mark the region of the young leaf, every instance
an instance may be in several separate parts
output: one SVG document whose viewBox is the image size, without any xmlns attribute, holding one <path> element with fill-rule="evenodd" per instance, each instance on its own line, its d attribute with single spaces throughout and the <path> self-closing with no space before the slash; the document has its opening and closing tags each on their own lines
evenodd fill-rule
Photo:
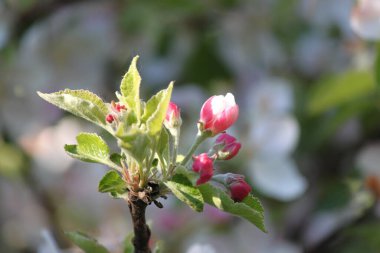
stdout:
<svg viewBox="0 0 380 253">
<path fill-rule="evenodd" d="M 150 144 L 150 140 L 146 132 L 136 126 L 132 127 L 125 126 L 123 123 L 120 123 L 119 127 L 115 135 L 119 138 L 119 146 L 125 150 L 135 159 L 141 163 L 147 156 L 148 148 Z"/>
<path fill-rule="evenodd" d="M 166 129 L 164 128 L 162 128 L 156 151 L 160 159 L 164 159 L 164 161 L 168 164 L 170 158 L 169 155 L 169 135 Z"/>
<path fill-rule="evenodd" d="M 116 171 L 110 170 L 112 171 L 107 172 L 104 177 L 103 177 L 99 183 L 98 187 L 98 191 L 104 193 L 110 193 L 112 197 L 117 197 L 122 195 L 126 193 L 127 189 L 126 183 Z"/>
<path fill-rule="evenodd" d="M 80 248 L 86 253 L 108 253 L 108 250 L 94 239 L 83 233 L 79 232 L 65 232 L 66 236 L 76 245 Z"/>
<path fill-rule="evenodd" d="M 73 90 L 65 89 L 65 90 L 49 94 L 45 93 L 37 92 L 40 97 L 52 104 L 77 116 L 81 117 L 98 125 L 108 130 L 109 130 L 105 122 L 105 118 L 108 112 L 107 106 L 105 104 L 98 96 L 91 92 L 86 90 Z"/>
<path fill-rule="evenodd" d="M 120 90 L 125 103 L 127 104 L 128 109 L 136 113 L 137 118 L 140 118 L 141 113 L 140 106 L 141 108 L 140 102 L 139 91 L 141 80 L 141 78 L 136 66 L 139 56 L 135 56 L 132 61 L 128 71 L 127 72 L 124 76 L 121 82 Z"/>
<path fill-rule="evenodd" d="M 178 199 L 184 202 L 197 212 L 201 212 L 203 210 L 204 202 L 202 195 L 199 189 L 193 186 L 192 186 L 191 182 L 185 175 L 181 174 L 177 174 L 173 176 L 173 178 L 169 181 L 165 182 L 165 184 L 173 193 Z"/>
<path fill-rule="evenodd" d="M 123 159 L 123 155 L 122 157 L 121 155 L 117 153 L 114 153 L 110 155 L 110 160 L 117 165 L 121 167 L 122 167 L 121 160 Z"/>
<path fill-rule="evenodd" d="M 198 187 L 203 197 L 205 202 L 221 210 L 241 217 L 246 219 L 257 227 L 264 232 L 266 232 L 264 221 L 264 211 L 258 199 L 253 197 L 250 195 L 245 198 L 242 202 L 235 202 L 221 189 L 207 183 L 201 185 Z"/>
<path fill-rule="evenodd" d="M 81 133 L 76 137 L 78 144 L 76 145 L 65 145 L 65 151 L 72 157 L 86 162 L 99 163 L 104 164 L 110 167 L 115 169 L 119 169 L 117 165 L 112 162 L 109 157 L 110 157 L 109 152 L 109 148 L 102 138 L 97 135 L 93 133 Z"/>
<path fill-rule="evenodd" d="M 162 90 L 155 95 L 147 102 L 144 113 L 141 119 L 146 123 L 149 134 L 153 136 L 160 132 L 162 128 L 163 122 L 165 118 L 167 109 L 170 101 L 173 86 L 173 82 L 171 82 L 166 90 Z"/>
<path fill-rule="evenodd" d="M 123 249 L 123 253 L 134 253 L 134 246 L 132 242 L 132 240 L 134 236 L 134 235 L 135 234 L 131 233 L 127 235 L 124 241 Z"/>
</svg>

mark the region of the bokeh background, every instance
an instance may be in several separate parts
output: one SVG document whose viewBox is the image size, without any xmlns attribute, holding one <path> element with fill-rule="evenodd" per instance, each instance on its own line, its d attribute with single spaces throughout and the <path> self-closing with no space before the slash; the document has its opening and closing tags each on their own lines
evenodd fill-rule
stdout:
<svg viewBox="0 0 380 253">
<path fill-rule="evenodd" d="M 372 2 L 372 7 L 364 9 L 353 0 L 236 0 L 178 1 L 24 0 L 0 0 L 0 252 L 40 253 L 81 252 L 67 241 L 62 231 L 83 231 L 96 238 L 112 252 L 120 252 L 125 235 L 132 231 L 126 203 L 97 192 L 98 182 L 107 170 L 103 166 L 74 161 L 63 152 L 64 143 L 75 143 L 75 135 L 81 131 L 96 131 L 112 145 L 116 144 L 106 133 L 84 121 L 63 112 L 39 98 L 35 91 L 52 92 L 66 88 L 91 90 L 107 101 L 115 99 L 114 93 L 133 56 L 140 55 L 139 68 L 142 78 L 142 93 L 144 98 L 165 87 L 171 80 L 175 80 L 173 100 L 181 106 L 184 125 L 181 138 L 181 148 L 184 153 L 194 138 L 201 105 L 211 95 L 232 92 L 240 106 L 240 119 L 230 132 L 242 142 L 243 147 L 237 158 L 217 166 L 219 171 L 244 174 L 263 203 L 268 234 L 263 233 L 249 223 L 207 207 L 204 213 L 198 214 L 171 198 L 163 202 L 164 210 L 151 206 L 148 215 L 153 232 L 153 241 L 164 240 L 167 253 L 229 253 L 324 253 L 380 253 L 380 210 L 377 199 L 380 194 L 380 71 L 376 69 L 377 48 L 376 39 L 380 38 L 380 7 L 377 0 L 364 0 L 362 4 Z"/>
</svg>

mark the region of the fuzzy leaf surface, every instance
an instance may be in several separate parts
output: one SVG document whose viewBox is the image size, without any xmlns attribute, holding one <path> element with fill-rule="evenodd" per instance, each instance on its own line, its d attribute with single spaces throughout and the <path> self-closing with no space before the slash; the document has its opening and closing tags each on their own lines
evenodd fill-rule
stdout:
<svg viewBox="0 0 380 253">
<path fill-rule="evenodd" d="M 159 133 L 163 126 L 163 122 L 165 118 L 167 109 L 169 104 L 173 87 L 173 82 L 171 82 L 168 87 L 168 88 L 160 91 L 155 95 L 151 98 L 149 100 L 146 105 L 142 119 L 143 122 L 146 122 L 148 133 L 153 136 Z"/>
<path fill-rule="evenodd" d="M 121 177 L 117 171 L 111 170 L 106 173 L 99 183 L 98 187 L 98 191 L 104 193 L 110 193 L 112 197 L 117 197 L 122 195 L 126 193 L 127 189 L 126 183 Z"/>
<path fill-rule="evenodd" d="M 115 169 L 119 169 L 117 165 L 110 160 L 110 151 L 108 146 L 101 137 L 93 133 L 81 133 L 76 137 L 78 145 L 65 145 L 64 150 L 72 157 L 86 162 L 99 163 L 104 164 L 110 167 Z"/>
<path fill-rule="evenodd" d="M 131 127 L 125 126 L 122 122 L 117 130 L 116 135 L 119 140 L 118 144 L 126 151 L 133 157 L 138 161 L 141 162 L 147 157 L 148 148 L 151 141 L 148 135 L 145 130 L 138 128 L 137 126 Z"/>
<path fill-rule="evenodd" d="M 48 94 L 49 93 L 45 93 L 37 92 L 39 96 L 48 102 L 79 117 L 83 118 L 100 126 L 108 130 L 109 129 L 105 122 L 106 115 L 108 114 L 108 109 L 106 105 L 103 100 L 93 93 L 87 90 L 75 90 L 65 89 L 65 90 Z"/>
<path fill-rule="evenodd" d="M 137 69 L 137 61 L 139 57 L 140 56 L 135 56 L 132 61 L 130 66 L 127 72 L 124 76 L 121 82 L 120 89 L 124 101 L 127 105 L 127 108 L 132 111 L 135 112 L 136 117 L 140 119 L 141 110 L 140 97 L 139 92 L 141 80 L 141 77 Z"/>
<path fill-rule="evenodd" d="M 198 187 L 203 197 L 205 202 L 221 210 L 237 216 L 239 216 L 247 220 L 264 232 L 267 232 L 264 224 L 264 211 L 260 201 L 256 198 L 250 195 L 245 198 L 242 202 L 234 202 L 229 195 L 226 194 L 223 190 L 208 183 L 201 185 Z"/>
<path fill-rule="evenodd" d="M 173 176 L 173 178 L 169 181 L 165 182 L 165 184 L 173 193 L 178 199 L 182 201 L 188 205 L 194 210 L 198 212 L 200 212 L 203 210 L 204 202 L 202 195 L 199 189 L 198 188 L 193 186 L 191 182 L 185 175 L 181 174 L 177 174 Z"/>
</svg>

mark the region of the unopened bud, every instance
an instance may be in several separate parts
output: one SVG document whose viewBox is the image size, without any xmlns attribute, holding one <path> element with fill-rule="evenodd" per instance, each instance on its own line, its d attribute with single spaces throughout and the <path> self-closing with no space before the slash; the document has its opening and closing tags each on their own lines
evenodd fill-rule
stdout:
<svg viewBox="0 0 380 253">
<path fill-rule="evenodd" d="M 115 119 L 115 118 L 112 114 L 108 114 L 106 117 L 106 121 L 111 124 Z"/>
<path fill-rule="evenodd" d="M 202 154 L 193 157 L 193 163 L 192 167 L 193 171 L 194 171 L 200 174 L 200 176 L 196 183 L 198 185 L 208 182 L 211 179 L 213 175 L 213 164 L 214 160 L 207 155 L 206 153 L 202 153 Z"/>
<path fill-rule="evenodd" d="M 216 155 L 217 155 L 217 159 L 222 160 L 227 160 L 231 159 L 235 156 L 236 156 L 239 151 L 241 147 L 241 144 L 232 136 L 226 133 L 222 133 L 216 140 L 213 149 Z"/>
<path fill-rule="evenodd" d="M 182 122 L 182 120 L 180 114 L 180 109 L 175 103 L 171 102 L 170 102 L 168 106 L 164 123 L 166 127 L 166 128 L 170 129 L 171 128 L 177 128 L 181 126 Z"/>
</svg>

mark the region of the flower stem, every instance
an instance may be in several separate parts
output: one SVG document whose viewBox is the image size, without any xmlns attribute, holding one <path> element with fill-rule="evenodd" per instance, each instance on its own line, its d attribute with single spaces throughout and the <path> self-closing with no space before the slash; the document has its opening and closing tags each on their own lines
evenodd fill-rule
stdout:
<svg viewBox="0 0 380 253">
<path fill-rule="evenodd" d="M 136 193 L 128 192 L 129 201 L 128 199 L 128 205 L 132 219 L 134 232 L 134 237 L 132 240 L 134 247 L 134 253 L 151 253 L 149 246 L 149 241 L 151 233 L 149 228 L 146 222 L 145 213 L 147 205 L 144 201 L 139 198 Z"/>
<path fill-rule="evenodd" d="M 196 139 L 194 143 L 187 154 L 183 160 L 182 159 L 181 165 L 185 166 L 188 162 L 194 153 L 197 148 L 205 139 L 209 137 L 209 135 L 204 132 L 199 132 Z"/>
</svg>

